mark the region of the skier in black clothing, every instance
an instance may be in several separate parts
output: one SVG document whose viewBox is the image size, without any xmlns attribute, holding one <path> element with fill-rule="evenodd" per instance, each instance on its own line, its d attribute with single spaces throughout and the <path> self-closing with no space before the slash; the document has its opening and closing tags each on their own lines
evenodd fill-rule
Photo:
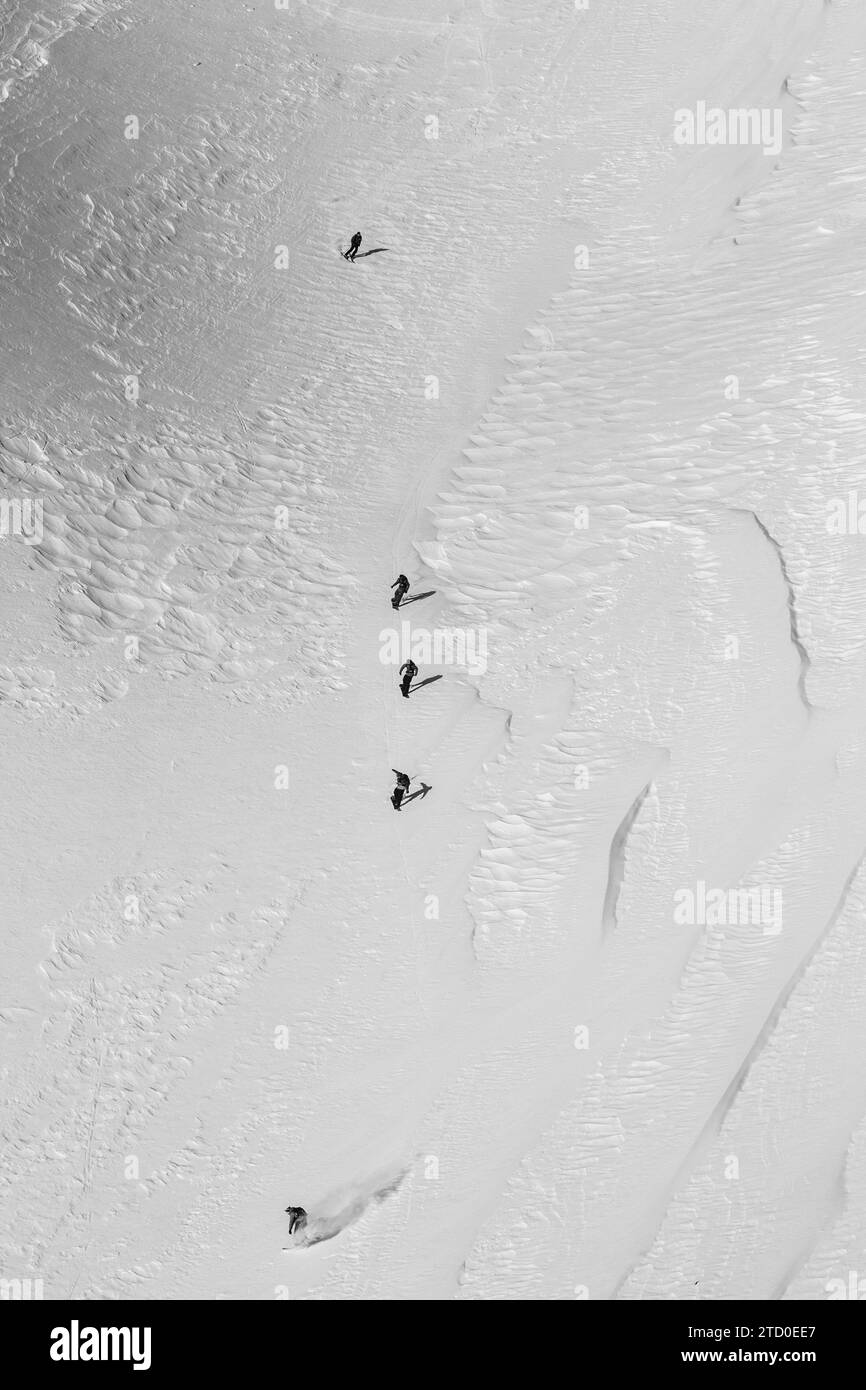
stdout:
<svg viewBox="0 0 866 1390">
<path fill-rule="evenodd" d="M 415 663 L 409 658 L 400 669 L 400 675 L 403 675 L 403 680 L 401 684 L 401 692 L 404 697 L 408 698 L 410 692 L 411 682 L 418 673 L 418 669 Z"/>
<path fill-rule="evenodd" d="M 395 773 L 397 781 L 397 785 L 394 790 L 391 797 L 392 804 L 395 810 L 399 811 L 401 804 L 406 792 L 409 788 L 411 779 L 407 774 L 400 772 L 396 769 L 392 769 Z"/>
<path fill-rule="evenodd" d="M 307 1214 L 303 1208 L 290 1206 L 284 1209 L 289 1216 L 289 1235 L 299 1232 L 305 1228 L 307 1223 Z"/>
<path fill-rule="evenodd" d="M 405 595 L 408 591 L 410 586 L 407 577 L 401 573 L 396 581 L 390 587 L 396 591 L 392 597 L 392 606 L 395 610 L 398 609 Z"/>
<path fill-rule="evenodd" d="M 352 237 L 349 249 L 344 253 L 344 257 L 348 260 L 354 261 L 362 240 L 362 236 L 360 232 L 356 232 Z"/>
</svg>

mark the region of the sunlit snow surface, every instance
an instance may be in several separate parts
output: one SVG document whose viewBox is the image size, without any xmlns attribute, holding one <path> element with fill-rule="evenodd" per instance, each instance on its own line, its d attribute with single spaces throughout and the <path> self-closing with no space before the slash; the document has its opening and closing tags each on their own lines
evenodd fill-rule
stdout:
<svg viewBox="0 0 866 1390">
<path fill-rule="evenodd" d="M 866 1265 L 866 536 L 827 524 L 865 499 L 866 23 L 859 0 L 667 0 L 458 0 L 219 4 L 63 0 L 42 10 L 27 0 L 0 21 L 0 500 L 39 508 L 40 533 L 0 539 L 0 733 L 3 748 L 1 1275 L 43 1279 L 46 1298 L 825 1299 Z M 455 670 L 403 702 L 379 635 L 399 622 L 485 634 L 486 670 Z M 676 145 L 673 113 L 697 104 L 781 110 L 782 148 Z M 698 886 L 763 892 L 780 909 L 771 923 L 682 923 L 674 903 Z M 388 799 L 396 766 L 433 788 L 395 817 Z M 428 598 L 392 614 L 388 586 L 401 569 Z M 313 1243 L 288 1249 L 287 1203 L 308 1209 Z M 374 254 L 347 265 L 337 254 L 357 227 Z"/>
</svg>

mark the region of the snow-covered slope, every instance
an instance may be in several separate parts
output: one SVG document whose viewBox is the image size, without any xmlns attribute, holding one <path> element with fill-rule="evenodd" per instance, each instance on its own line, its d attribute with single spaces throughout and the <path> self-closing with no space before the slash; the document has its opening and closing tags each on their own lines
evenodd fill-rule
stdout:
<svg viewBox="0 0 866 1390">
<path fill-rule="evenodd" d="M 0 541 L 0 735 L 3 741 L 3 1275 L 43 1278 L 47 1298 L 821 1298 L 866 1262 L 863 1030 L 864 540 L 827 518 L 856 509 L 864 425 L 861 228 L 866 37 L 856 0 L 688 0 L 530 0 L 221 5 L 70 3 L 17 6 L 1 36 L 0 495 L 36 524 Z M 382 634 L 404 622 L 484 641 L 484 662 L 420 672 L 444 677 L 401 700 Z M 676 144 L 676 112 L 699 104 L 779 111 L 780 146 Z M 711 894 L 755 891 L 759 920 L 723 923 L 684 909 Z M 286 1204 L 307 1208 L 320 1243 L 287 1252 Z M 388 799 L 396 766 L 432 788 L 395 816 Z M 425 598 L 392 613 L 388 585 L 402 569 Z M 350 266 L 337 255 L 357 226 L 366 253 Z"/>
</svg>

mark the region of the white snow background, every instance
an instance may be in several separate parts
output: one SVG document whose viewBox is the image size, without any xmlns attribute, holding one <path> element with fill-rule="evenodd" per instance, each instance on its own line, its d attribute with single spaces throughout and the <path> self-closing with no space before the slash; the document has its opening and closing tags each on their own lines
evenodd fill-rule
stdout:
<svg viewBox="0 0 866 1390">
<path fill-rule="evenodd" d="M 836 499 L 855 506 L 866 468 L 866 11 L 855 0 L 385 0 L 229 1 L 12 0 L 0 26 L 0 500 L 41 506 L 41 535 L 0 539 L 1 1274 L 42 1279 L 46 1298 L 247 1299 L 822 1299 L 866 1264 L 866 536 L 827 528 Z M 451 669 L 404 703 L 379 648 L 397 572 L 434 596 L 400 610 L 399 621 L 485 633 L 486 671 Z M 781 110 L 782 147 L 677 145 L 674 112 L 698 104 Z M 699 884 L 777 893 L 779 926 L 675 921 L 675 895 Z M 331 1239 L 286 1252 L 290 1202 Z M 395 815 L 388 800 L 396 766 L 433 788 Z M 339 259 L 356 227 L 374 256 Z"/>
</svg>

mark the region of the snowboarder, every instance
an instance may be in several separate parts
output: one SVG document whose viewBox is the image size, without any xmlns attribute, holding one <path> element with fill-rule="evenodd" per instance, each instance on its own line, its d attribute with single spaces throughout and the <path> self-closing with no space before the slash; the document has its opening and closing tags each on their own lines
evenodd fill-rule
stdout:
<svg viewBox="0 0 866 1390">
<path fill-rule="evenodd" d="M 404 597 L 409 590 L 409 581 L 405 575 L 400 574 L 395 582 L 390 587 L 396 591 L 392 597 L 392 606 L 395 610 L 398 609 Z"/>
<path fill-rule="evenodd" d="M 392 769 L 396 774 L 397 784 L 391 796 L 391 801 L 395 810 L 399 811 L 401 804 L 406 792 L 409 788 L 411 779 L 407 774 L 400 772 L 396 769 Z"/>
<path fill-rule="evenodd" d="M 401 666 L 399 674 L 403 676 L 401 687 L 401 692 L 404 697 L 408 698 L 410 692 L 411 682 L 418 673 L 418 668 L 414 662 L 410 658 Z"/>
<path fill-rule="evenodd" d="M 306 1227 L 307 1221 L 307 1214 L 303 1208 L 299 1207 L 289 1206 L 285 1210 L 289 1217 L 289 1236 L 301 1231 Z"/>
<path fill-rule="evenodd" d="M 362 240 L 361 232 L 357 232 L 352 236 L 349 249 L 344 253 L 344 257 L 348 260 L 354 261 Z"/>
</svg>

